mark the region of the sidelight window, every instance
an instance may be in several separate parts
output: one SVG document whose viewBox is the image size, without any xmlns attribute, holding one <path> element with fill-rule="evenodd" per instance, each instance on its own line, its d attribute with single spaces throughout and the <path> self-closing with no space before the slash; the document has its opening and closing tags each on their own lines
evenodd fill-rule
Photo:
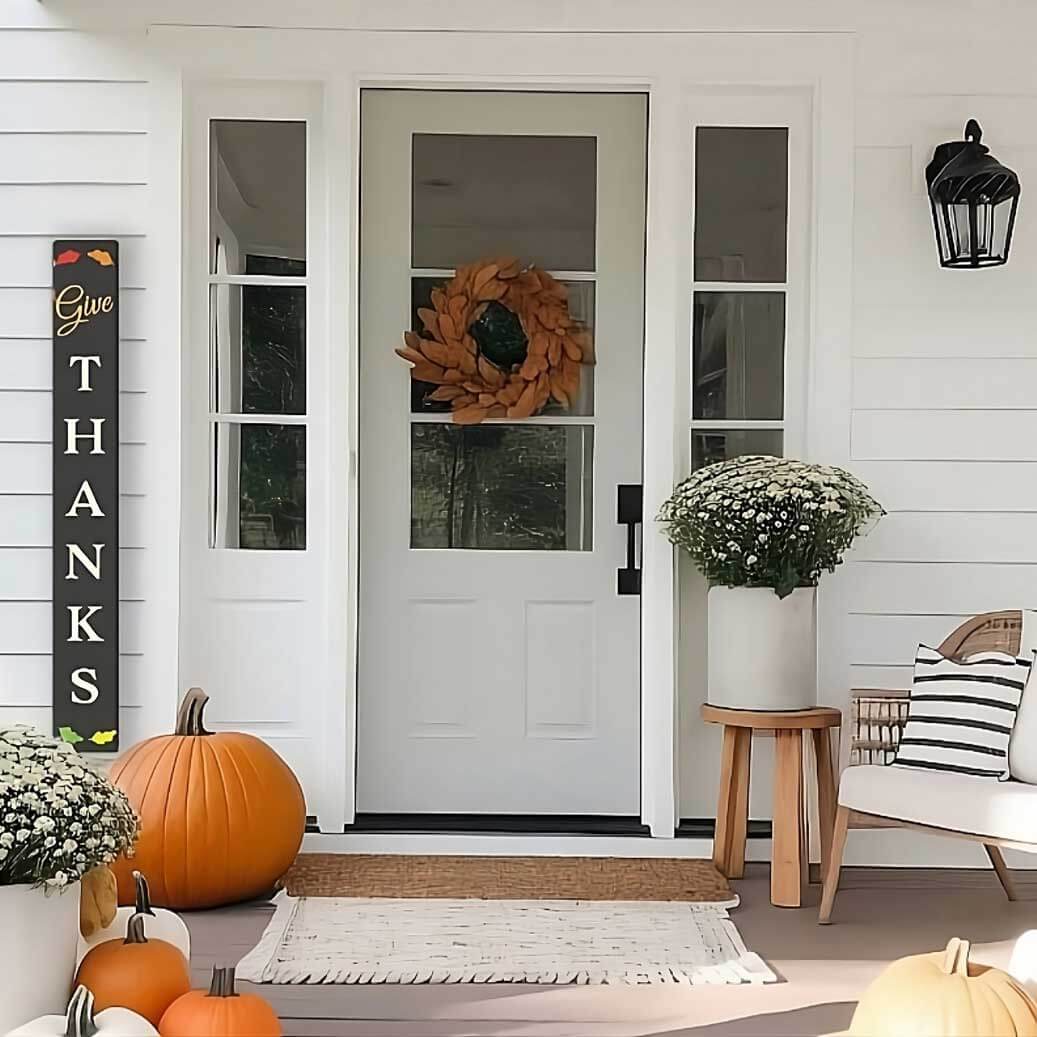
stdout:
<svg viewBox="0 0 1037 1037">
<path fill-rule="evenodd" d="M 287 120 L 219 119 L 210 121 L 209 150 L 209 419 L 212 471 L 210 547 L 288 550 L 306 548 L 307 412 L 307 123 Z"/>
</svg>

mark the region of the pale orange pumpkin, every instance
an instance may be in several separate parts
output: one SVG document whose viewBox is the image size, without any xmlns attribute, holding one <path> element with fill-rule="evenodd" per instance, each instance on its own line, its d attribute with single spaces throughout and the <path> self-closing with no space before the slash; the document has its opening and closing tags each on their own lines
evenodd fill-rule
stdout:
<svg viewBox="0 0 1037 1037">
<path fill-rule="evenodd" d="M 165 1012 L 159 1028 L 160 1037 L 281 1037 L 282 1031 L 277 1015 L 266 1001 L 254 994 L 238 994 L 235 989 L 235 969 L 215 967 L 213 971 L 212 982 L 208 992 L 193 991 L 181 997 Z"/>
<path fill-rule="evenodd" d="M 157 1026 L 168 1007 L 191 988 L 188 961 L 179 949 L 161 940 L 148 940 L 145 935 L 143 915 L 135 914 L 128 920 L 125 941 L 109 940 L 94 947 L 81 962 L 74 982 L 93 993 L 96 1010 L 118 1007 L 129 1009 Z"/>
<path fill-rule="evenodd" d="M 179 910 L 205 908 L 243 901 L 270 892 L 292 864 L 300 848 L 305 828 L 305 804 L 300 784 L 282 758 L 262 740 L 245 733 L 205 731 L 202 714 L 209 696 L 193 687 L 181 703 L 174 735 L 155 737 L 133 747 L 112 767 L 111 780 L 126 793 L 142 823 L 132 862 L 122 857 L 111 866 L 118 880 L 120 904 L 132 904 L 135 897 L 134 868 L 149 875 L 152 901 L 157 905 Z"/>
<path fill-rule="evenodd" d="M 945 951 L 908 957 L 893 962 L 870 986 L 860 1000 L 847 1034 L 856 1037 L 934 1037 L 976 1037 L 1037 1037 L 1037 1006 L 1013 978 L 1001 970 L 969 962 L 970 943 L 956 938 L 949 942 Z"/>
</svg>

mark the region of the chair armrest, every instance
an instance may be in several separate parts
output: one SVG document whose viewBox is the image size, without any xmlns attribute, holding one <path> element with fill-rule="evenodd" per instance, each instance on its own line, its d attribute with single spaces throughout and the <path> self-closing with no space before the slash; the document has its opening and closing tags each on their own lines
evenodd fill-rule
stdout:
<svg viewBox="0 0 1037 1037">
<path fill-rule="evenodd" d="M 854 689 L 851 694 L 851 712 L 849 765 L 867 764 L 876 765 L 888 765 L 894 759 L 904 725 L 906 721 L 909 703 L 909 691 L 901 689 Z"/>
</svg>

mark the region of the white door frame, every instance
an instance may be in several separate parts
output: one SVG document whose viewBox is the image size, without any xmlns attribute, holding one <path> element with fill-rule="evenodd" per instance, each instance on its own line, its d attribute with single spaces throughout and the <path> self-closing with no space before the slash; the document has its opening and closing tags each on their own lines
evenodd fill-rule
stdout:
<svg viewBox="0 0 1037 1037">
<path fill-rule="evenodd" d="M 848 462 L 852 273 L 853 157 L 853 38 L 842 34 L 656 33 L 505 33 L 411 31 L 403 24 L 394 32 L 154 27 L 148 38 L 155 55 L 171 72 L 155 89 L 153 133 L 157 161 L 170 153 L 167 134 L 179 140 L 182 112 L 170 82 L 212 78 L 317 81 L 324 87 L 328 193 L 327 284 L 341 286 L 328 315 L 330 357 L 329 388 L 347 403 L 331 415 L 330 513 L 347 534 L 332 541 L 326 584 L 329 620 L 328 673 L 341 675 L 342 696 L 326 706 L 323 772 L 328 786 L 321 821 L 324 831 L 338 831 L 353 819 L 356 691 L 357 568 L 356 447 L 357 442 L 359 102 L 364 87 L 637 91 L 649 94 L 648 194 L 645 313 L 644 466 L 645 531 L 642 562 L 641 751 L 642 819 L 655 837 L 672 838 L 676 816 L 676 594 L 674 552 L 662 536 L 652 534 L 653 517 L 679 477 L 688 406 L 681 380 L 689 338 L 691 171 L 690 107 L 696 91 L 790 88 L 809 89 L 813 101 L 814 177 L 811 301 L 805 456 L 838 464 Z M 181 207 L 166 178 L 166 196 L 155 203 L 166 216 L 157 227 L 158 280 L 180 284 L 180 239 L 173 241 L 169 207 Z M 834 636 L 821 641 L 821 679 L 843 686 L 848 656 L 844 642 Z M 359 834 L 323 843 L 344 848 L 366 844 Z M 432 843 L 402 836 L 399 844 L 427 851 Z M 153 590 L 176 595 L 175 585 Z M 837 601 L 828 610 L 837 620 Z"/>
</svg>

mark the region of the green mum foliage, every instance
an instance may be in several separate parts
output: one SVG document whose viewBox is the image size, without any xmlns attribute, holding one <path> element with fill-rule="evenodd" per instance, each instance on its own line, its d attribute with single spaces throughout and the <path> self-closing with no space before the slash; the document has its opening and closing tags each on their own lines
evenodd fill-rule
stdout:
<svg viewBox="0 0 1037 1037">
<path fill-rule="evenodd" d="M 784 458 L 750 455 L 706 466 L 679 484 L 657 517 L 670 541 L 688 552 L 712 585 L 771 588 L 782 598 L 798 587 L 815 586 L 823 572 L 834 571 L 857 536 L 885 513 L 860 480 L 842 469 Z"/>
</svg>

